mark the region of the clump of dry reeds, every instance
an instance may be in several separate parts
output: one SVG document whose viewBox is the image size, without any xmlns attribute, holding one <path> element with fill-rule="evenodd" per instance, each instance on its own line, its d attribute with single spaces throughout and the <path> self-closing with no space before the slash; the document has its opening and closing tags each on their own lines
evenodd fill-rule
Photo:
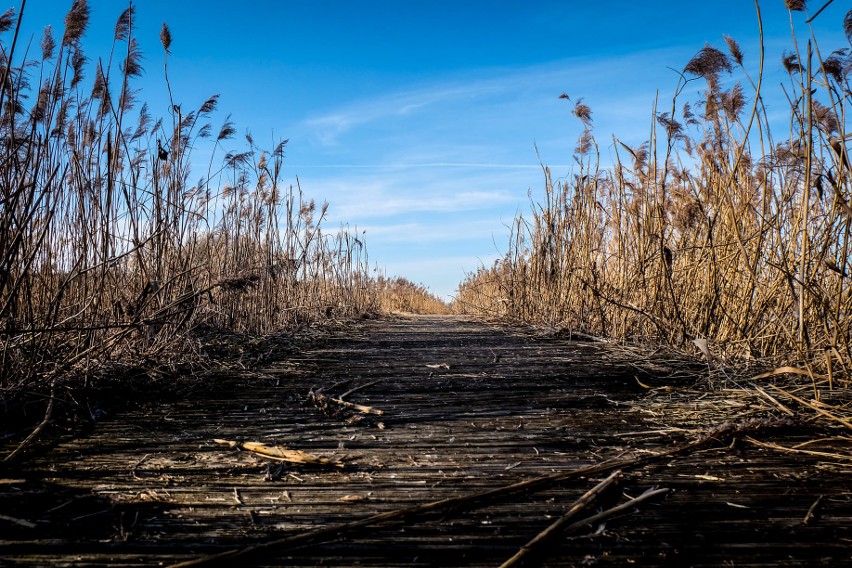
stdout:
<svg viewBox="0 0 852 568">
<path fill-rule="evenodd" d="M 351 316 L 376 308 L 363 238 L 344 230 L 325 233 L 320 229 L 328 207 L 304 198 L 300 189 L 281 184 L 285 140 L 264 152 L 248 134 L 243 152 L 225 151 L 236 130 L 227 119 L 217 132 L 207 123 L 219 103 L 215 95 L 197 104 L 172 98 L 168 114 L 154 117 L 146 104 L 140 104 L 133 81 L 142 71 L 132 5 L 120 15 L 108 59 L 87 58 L 81 42 L 90 17 L 86 0 L 76 0 L 66 17 L 64 34 L 57 40 L 48 26 L 35 56 L 18 33 L 21 17 L 11 10 L 0 16 L 0 342 L 2 349 L 0 387 L 5 392 L 80 376 L 111 360 L 140 360 L 173 345 L 198 323 L 259 334 L 329 316 Z M 202 180 L 191 181 L 191 153 L 203 138 L 214 146 L 214 155 Z M 171 34 L 164 24 L 161 35 L 165 63 L 170 58 Z"/>
<path fill-rule="evenodd" d="M 416 284 L 402 277 L 390 278 L 379 276 L 375 282 L 379 308 L 384 313 L 393 313 L 397 312 L 419 314 L 451 314 L 449 305 L 429 291 L 425 286 Z"/>
<path fill-rule="evenodd" d="M 725 37 L 729 54 L 708 45 L 686 64 L 679 88 L 667 109 L 655 109 L 654 127 L 645 143 L 631 147 L 614 138 L 614 167 L 599 168 L 599 148 L 591 130 L 591 112 L 584 106 L 574 111 L 585 127 L 576 151 L 577 171 L 570 180 L 556 185 L 545 168 L 545 194 L 529 216 L 516 217 L 505 258 L 472 274 L 462 283 L 456 307 L 470 313 L 565 326 L 606 337 L 660 340 L 684 348 L 696 341 L 716 357 L 742 357 L 803 366 L 811 376 L 849 377 L 852 364 L 852 242 L 852 176 L 848 156 L 848 119 L 852 97 L 849 80 L 852 57 L 847 49 L 823 55 L 814 40 L 802 45 L 794 38 L 795 50 L 783 58 L 790 79 L 784 90 L 790 102 L 788 130 L 780 135 L 764 106 L 763 52 L 758 75 L 752 77 L 743 65 L 744 54 L 734 39 Z M 702 100 L 685 104 L 681 99 L 685 85 L 702 80 L 706 86 Z M 736 65 L 743 83 L 724 84 Z M 852 41 L 852 11 L 846 17 L 846 31 Z"/>
</svg>

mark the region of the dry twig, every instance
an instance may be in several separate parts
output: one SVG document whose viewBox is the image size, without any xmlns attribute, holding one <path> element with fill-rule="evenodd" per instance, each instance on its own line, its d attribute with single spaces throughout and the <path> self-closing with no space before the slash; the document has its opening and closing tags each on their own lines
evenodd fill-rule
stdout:
<svg viewBox="0 0 852 568">
<path fill-rule="evenodd" d="M 600 495 L 621 478 L 621 470 L 616 470 L 604 480 L 584 494 L 576 501 L 572 505 L 560 519 L 555 522 L 522 547 L 515 555 L 502 564 L 500 568 L 507 568 L 514 566 L 523 561 L 523 559 L 534 553 L 549 540 L 561 533 L 572 519 L 595 502 Z"/>
</svg>

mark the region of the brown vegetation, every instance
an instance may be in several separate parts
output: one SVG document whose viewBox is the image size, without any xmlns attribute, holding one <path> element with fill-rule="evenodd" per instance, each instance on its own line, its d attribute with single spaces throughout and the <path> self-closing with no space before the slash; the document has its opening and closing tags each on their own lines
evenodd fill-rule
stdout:
<svg viewBox="0 0 852 568">
<path fill-rule="evenodd" d="M 852 219 L 852 173 L 849 168 L 847 127 L 852 94 L 848 78 L 852 61 L 848 49 L 822 53 L 815 41 L 800 42 L 794 35 L 794 52 L 783 55 L 790 82 L 782 87 L 790 103 L 789 130 L 780 135 L 764 105 L 763 48 L 756 77 L 747 71 L 739 44 L 726 36 L 727 53 L 708 45 L 686 64 L 678 89 L 669 104 L 657 101 L 648 141 L 633 148 L 613 137 L 614 166 L 602 169 L 589 107 L 578 101 L 574 111 L 585 127 L 575 152 L 577 171 L 569 181 L 554 183 L 545 167 L 545 194 L 529 216 L 516 217 L 506 257 L 466 278 L 455 307 L 470 314 L 563 326 L 604 337 L 659 340 L 683 348 L 695 345 L 712 357 L 763 360 L 777 365 L 788 361 L 804 367 L 812 379 L 821 374 L 831 382 L 848 375 L 852 364 L 852 295 L 850 291 Z M 707 86 L 698 104 L 681 101 L 684 88 L 699 79 Z M 730 86 L 722 79 L 736 70 L 743 80 Z M 852 40 L 852 11 L 845 19 L 846 32 Z"/>
<path fill-rule="evenodd" d="M 419 314 L 450 314 L 450 308 L 445 302 L 431 293 L 422 285 L 417 285 L 402 277 L 386 278 L 381 276 L 376 279 L 376 290 L 378 297 L 378 304 L 382 312 L 387 313 L 401 312 Z"/>
<path fill-rule="evenodd" d="M 193 351 L 190 330 L 199 325 L 242 332 L 263 333 L 331 316 L 348 317 L 376 309 L 376 299 L 362 237 L 344 230 L 325 234 L 321 228 L 328 204 L 318 206 L 297 188 L 282 185 L 281 177 L 286 139 L 263 151 L 248 134 L 242 152 L 225 151 L 236 130 L 228 119 L 215 131 L 207 121 L 217 108 L 216 94 L 197 105 L 171 97 L 168 116 L 152 116 L 147 104 L 138 104 L 133 81 L 142 71 L 141 57 L 134 34 L 134 11 L 131 5 L 119 17 L 109 58 L 87 58 L 80 43 L 88 23 L 89 9 L 85 0 L 77 0 L 66 17 L 64 35 L 57 40 L 48 26 L 36 57 L 18 34 L 22 14 L 9 10 L 0 17 L 0 224 L 0 386 L 6 395 L 24 387 L 35 388 L 85 376 L 110 361 L 142 361 L 172 348 L 185 355 Z M 212 150 L 204 178 L 191 182 L 193 153 L 200 144 Z M 172 34 L 164 23 L 161 35 L 166 84 Z"/>
</svg>

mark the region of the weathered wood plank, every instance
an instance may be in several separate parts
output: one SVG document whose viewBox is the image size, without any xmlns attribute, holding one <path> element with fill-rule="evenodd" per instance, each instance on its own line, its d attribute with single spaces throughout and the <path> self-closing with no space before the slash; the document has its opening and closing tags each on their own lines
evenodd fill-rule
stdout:
<svg viewBox="0 0 852 568">
<path fill-rule="evenodd" d="M 0 475 L 0 513 L 35 525 L 0 524 L 0 559 L 8 565 L 164 565 L 447 498 L 457 497 L 536 477 L 581 468 L 615 456 L 661 451 L 731 416 L 769 416 L 723 396 L 655 395 L 638 385 L 630 355 L 596 343 L 547 338 L 450 317 L 421 317 L 366 322 L 355 332 L 316 344 L 302 354 L 268 362 L 260 373 L 187 388 L 182 398 L 149 402 L 107 413 L 90 431 Z M 845 471 L 812 456 L 786 455 L 749 445 L 713 448 L 673 460 L 667 468 L 650 466 L 628 473 L 623 490 L 634 497 L 651 485 L 672 488 L 671 498 L 612 522 L 594 536 L 580 535 L 555 542 L 545 565 L 690 565 L 787 566 L 850 561 L 852 498 Z M 544 529 L 596 481 L 583 478 L 436 521 L 374 528 L 345 538 L 256 559 L 259 565 L 497 566 Z M 342 469 L 283 464 L 215 444 L 216 438 L 281 445 L 346 462 Z M 382 416 L 345 412 L 325 414 L 305 398 L 310 390 L 344 383 L 334 397 L 358 387 L 345 400 L 381 410 Z M 810 434 L 791 428 L 777 434 L 792 444 Z M 801 523 L 819 495 L 824 496 L 812 523 Z"/>
</svg>

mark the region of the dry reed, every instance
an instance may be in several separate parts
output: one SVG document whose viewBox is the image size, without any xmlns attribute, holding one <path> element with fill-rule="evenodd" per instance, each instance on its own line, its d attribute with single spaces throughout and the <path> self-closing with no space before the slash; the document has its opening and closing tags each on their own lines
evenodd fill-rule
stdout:
<svg viewBox="0 0 852 568">
<path fill-rule="evenodd" d="M 450 308 L 445 302 L 430 292 L 422 285 L 418 285 L 402 277 L 390 278 L 379 276 L 375 282 L 379 308 L 384 313 L 393 313 L 397 312 L 419 314 L 450 314 Z"/>
<path fill-rule="evenodd" d="M 226 151 L 236 131 L 228 120 L 215 132 L 208 121 L 219 103 L 215 95 L 197 105 L 176 99 L 167 79 L 172 34 L 164 24 L 161 37 L 170 108 L 167 116 L 153 117 L 147 104 L 139 104 L 133 82 L 142 72 L 132 3 L 119 17 L 109 58 L 86 57 L 81 41 L 88 25 L 89 8 L 85 0 L 76 0 L 66 17 L 64 33 L 58 42 L 48 26 L 35 57 L 18 33 L 26 2 L 0 16 L 0 346 L 3 350 L 0 383 L 4 397 L 23 388 L 37 389 L 85 376 L 109 361 L 142 361 L 178 343 L 198 324 L 251 333 L 264 333 L 331 316 L 348 318 L 377 308 L 363 237 L 347 230 L 324 232 L 321 228 L 328 208 L 304 197 L 299 187 L 285 186 L 281 180 L 286 139 L 265 152 L 248 135 L 242 151 Z M 205 177 L 191 183 L 193 150 L 203 139 L 214 148 Z"/>
<path fill-rule="evenodd" d="M 598 143 L 592 133 L 591 110 L 583 104 L 574 108 L 584 127 L 575 155 L 577 170 L 570 180 L 554 184 L 546 167 L 544 198 L 532 204 L 532 214 L 514 219 L 507 253 L 501 260 L 466 277 L 454 308 L 472 314 L 568 327 L 607 338 L 662 341 L 683 349 L 701 346 L 715 358 L 752 359 L 801 366 L 814 381 L 818 373 L 848 378 L 852 364 L 852 302 L 850 241 L 852 181 L 848 157 L 848 115 L 852 97 L 848 78 L 852 60 L 848 49 L 822 55 L 814 38 L 802 43 L 793 35 L 794 52 L 783 57 L 790 81 L 783 87 L 790 103 L 788 130 L 780 136 L 764 105 L 762 21 L 758 74 L 750 75 L 737 41 L 725 37 L 729 54 L 707 45 L 687 64 L 671 104 L 655 103 L 651 132 L 646 142 L 633 148 L 613 137 L 613 167 L 601 168 Z M 697 80 L 705 84 L 703 100 L 683 104 L 683 89 Z M 736 68 L 744 80 L 729 86 L 724 80 Z M 843 24 L 852 41 L 852 11 Z"/>
</svg>

